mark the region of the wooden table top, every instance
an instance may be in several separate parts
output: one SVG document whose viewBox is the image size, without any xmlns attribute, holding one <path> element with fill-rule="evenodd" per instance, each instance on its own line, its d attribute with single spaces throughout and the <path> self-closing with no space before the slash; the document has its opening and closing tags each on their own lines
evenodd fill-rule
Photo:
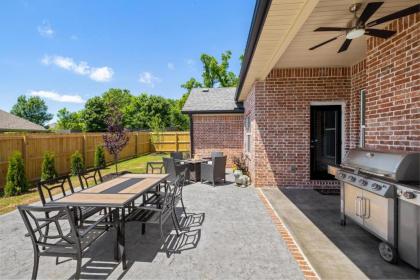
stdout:
<svg viewBox="0 0 420 280">
<path fill-rule="evenodd" d="M 147 191 L 168 178 L 169 174 L 126 174 L 99 184 L 93 187 L 85 189 L 81 191 L 48 203 L 48 205 L 84 206 L 123 207 L 130 203 Z"/>
</svg>

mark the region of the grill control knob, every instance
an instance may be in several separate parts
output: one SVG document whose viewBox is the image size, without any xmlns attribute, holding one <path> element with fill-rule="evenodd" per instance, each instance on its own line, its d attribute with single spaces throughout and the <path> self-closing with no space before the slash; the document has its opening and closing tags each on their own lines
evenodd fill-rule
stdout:
<svg viewBox="0 0 420 280">
<path fill-rule="evenodd" d="M 403 196 L 407 199 L 413 199 L 417 196 L 414 194 L 414 192 L 409 191 L 405 191 L 403 194 Z"/>
<path fill-rule="evenodd" d="M 351 182 L 355 182 L 356 181 L 356 177 L 352 176 L 350 176 L 349 179 Z"/>
<path fill-rule="evenodd" d="M 381 190 L 382 188 L 382 186 L 376 183 L 373 183 L 371 187 L 373 190 Z"/>
<path fill-rule="evenodd" d="M 359 182 L 359 184 L 363 186 L 367 186 L 368 182 L 368 181 L 364 179 L 360 179 Z"/>
</svg>

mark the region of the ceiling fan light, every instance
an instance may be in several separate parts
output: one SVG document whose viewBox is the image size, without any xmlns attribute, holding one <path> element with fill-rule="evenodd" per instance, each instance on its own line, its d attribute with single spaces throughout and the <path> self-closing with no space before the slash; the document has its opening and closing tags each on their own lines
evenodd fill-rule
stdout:
<svg viewBox="0 0 420 280">
<path fill-rule="evenodd" d="M 355 39 L 364 35 L 365 34 L 365 30 L 363 29 L 357 28 L 355 28 L 353 29 L 348 32 L 347 31 L 346 38 L 352 40 L 350 39 Z"/>
</svg>

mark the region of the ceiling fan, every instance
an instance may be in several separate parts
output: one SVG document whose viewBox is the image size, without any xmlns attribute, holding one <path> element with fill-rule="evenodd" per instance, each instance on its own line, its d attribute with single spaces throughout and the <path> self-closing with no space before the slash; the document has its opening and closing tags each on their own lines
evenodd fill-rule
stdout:
<svg viewBox="0 0 420 280">
<path fill-rule="evenodd" d="M 345 35 L 346 39 L 338 51 L 338 54 L 347 50 L 352 40 L 365 35 L 383 38 L 386 39 L 390 37 L 396 33 L 396 31 L 370 28 L 371 27 L 390 21 L 412 14 L 420 11 L 420 4 L 404 9 L 388 15 L 367 23 L 369 19 L 381 6 L 385 2 L 372 2 L 367 4 L 365 8 L 359 17 L 357 16 L 357 12 L 360 8 L 362 4 L 360 3 L 356 3 L 350 6 L 349 10 L 354 16 L 352 20 L 350 20 L 346 27 L 320 27 L 314 30 L 315 32 L 334 31 L 345 31 L 345 34 L 342 34 L 312 47 L 308 50 L 314 50 Z"/>
</svg>

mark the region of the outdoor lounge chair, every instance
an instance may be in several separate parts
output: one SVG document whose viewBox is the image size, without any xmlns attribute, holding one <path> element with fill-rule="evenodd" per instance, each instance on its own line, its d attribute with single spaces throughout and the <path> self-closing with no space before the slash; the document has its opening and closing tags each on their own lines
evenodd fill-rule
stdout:
<svg viewBox="0 0 420 280">
<path fill-rule="evenodd" d="M 74 218 L 73 209 L 66 207 L 46 207 L 24 206 L 18 206 L 18 210 L 28 231 L 27 236 L 31 237 L 34 253 L 34 262 L 32 275 L 32 279 L 37 279 L 39 260 L 40 256 L 64 257 L 70 257 L 77 260 L 77 266 L 75 276 L 76 280 L 80 278 L 82 259 L 83 255 L 94 241 L 107 231 L 99 227 L 109 216 L 103 216 L 96 222 L 84 228 L 77 227 Z"/>
<path fill-rule="evenodd" d="M 216 182 L 222 180 L 226 182 L 225 178 L 226 160 L 226 156 L 222 156 L 224 157 L 214 157 L 212 160 L 211 164 L 209 163 L 202 163 L 201 166 L 201 182 L 209 181 L 210 182 L 211 182 L 214 187 Z"/>
<path fill-rule="evenodd" d="M 44 193 L 47 192 L 49 201 L 53 201 L 58 198 L 64 197 L 68 195 L 64 188 L 64 184 L 67 182 L 69 184 L 70 192 L 74 193 L 73 185 L 72 184 L 69 175 L 62 176 L 38 182 L 37 187 L 38 192 L 43 206 L 47 205 L 47 201 Z M 81 226 L 85 220 L 103 209 L 102 207 L 76 207 L 76 223 L 79 222 Z M 55 189 L 59 189 L 61 196 L 54 198 L 54 193 L 53 193 Z"/>
</svg>

